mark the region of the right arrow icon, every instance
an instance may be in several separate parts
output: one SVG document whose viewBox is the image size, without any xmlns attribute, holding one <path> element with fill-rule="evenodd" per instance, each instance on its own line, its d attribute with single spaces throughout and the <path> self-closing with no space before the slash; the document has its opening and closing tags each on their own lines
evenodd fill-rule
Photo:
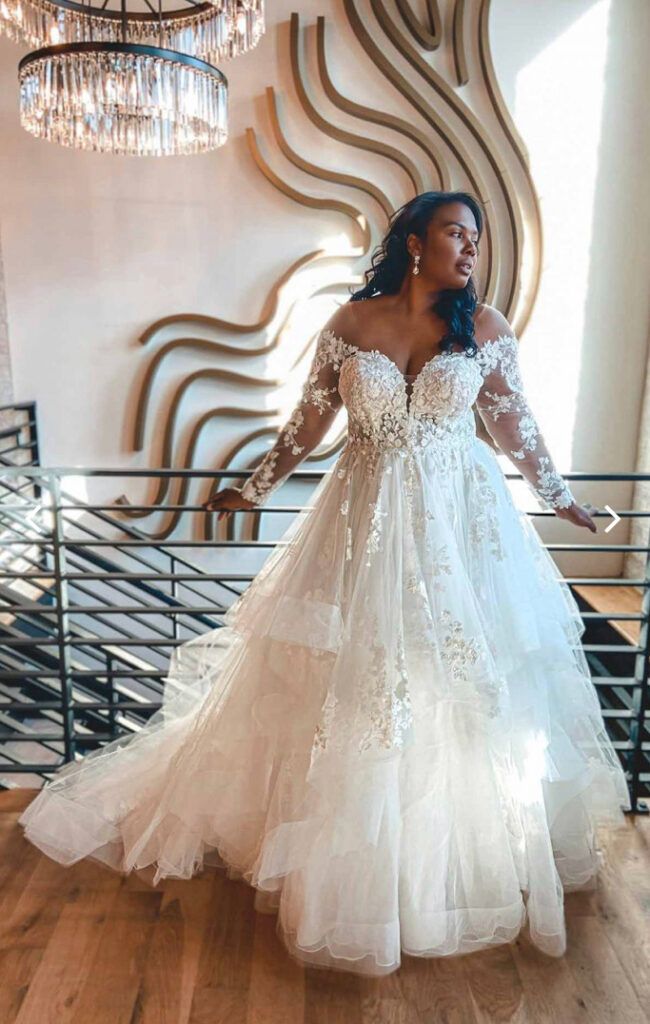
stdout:
<svg viewBox="0 0 650 1024">
<path fill-rule="evenodd" d="M 604 532 L 608 532 L 620 521 L 620 517 L 609 505 L 605 504 L 604 509 L 608 511 L 611 516 L 613 517 L 613 521 L 606 527 Z"/>
</svg>

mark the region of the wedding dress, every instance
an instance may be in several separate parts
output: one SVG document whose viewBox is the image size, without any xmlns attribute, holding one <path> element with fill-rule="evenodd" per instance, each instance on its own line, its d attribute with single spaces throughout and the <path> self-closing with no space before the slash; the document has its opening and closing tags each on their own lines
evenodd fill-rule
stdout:
<svg viewBox="0 0 650 1024">
<path fill-rule="evenodd" d="M 410 381 L 384 352 L 354 346 L 327 327 L 321 331 L 300 401 L 272 447 L 242 489 L 245 496 L 261 505 L 323 437 L 343 403 L 349 420 L 346 444 L 313 493 L 312 506 L 297 515 L 250 585 L 226 612 L 223 625 L 178 647 L 171 660 L 162 707 L 139 733 L 113 742 L 60 769 L 19 818 L 28 839 L 65 865 L 89 856 L 119 871 L 154 870 L 153 884 L 166 877 L 189 878 L 210 863 L 255 886 L 255 908 L 277 914 L 277 930 L 292 955 L 307 964 L 380 975 L 397 969 L 403 953 L 420 956 L 464 954 L 513 939 L 527 921 L 531 940 L 548 955 L 561 956 L 566 948 L 563 892 L 593 885 L 600 862 L 595 830 L 602 822 L 619 827 L 630 804 L 625 776 L 605 726 L 580 639 L 585 627 L 573 596 L 528 518 L 517 509 L 492 447 L 476 436 L 473 402 L 498 446 L 511 458 L 545 508 L 569 506 L 573 495 L 556 470 L 523 391 L 514 332 L 489 339 L 472 357 L 463 351 L 436 354 Z"/>
</svg>

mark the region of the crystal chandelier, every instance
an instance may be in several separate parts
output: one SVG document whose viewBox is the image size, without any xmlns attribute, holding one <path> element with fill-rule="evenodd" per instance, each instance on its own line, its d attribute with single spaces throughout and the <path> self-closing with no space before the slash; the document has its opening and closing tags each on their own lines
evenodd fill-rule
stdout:
<svg viewBox="0 0 650 1024">
<path fill-rule="evenodd" d="M 0 24 L 13 38 L 40 47 L 23 58 L 19 65 L 21 124 L 34 136 L 69 147 L 128 155 L 173 155 L 203 152 L 223 144 L 227 138 L 227 78 L 212 62 L 220 56 L 234 57 L 255 45 L 264 29 L 264 0 L 215 0 L 211 3 L 191 3 L 189 9 L 164 10 L 160 0 L 157 13 L 146 0 L 148 11 L 127 8 L 127 0 L 99 0 L 101 7 L 64 0 L 0 0 Z M 109 3 L 120 2 L 120 10 L 110 9 Z"/>
<path fill-rule="evenodd" d="M 93 0 L 85 4 L 70 0 L 0 0 L 0 25 L 14 41 L 37 47 L 84 41 L 99 42 L 123 42 L 145 44 L 171 49 L 215 63 L 224 58 L 233 58 L 255 47 L 265 29 L 264 0 L 216 0 L 201 2 L 194 0 L 170 0 L 186 6 L 170 10 L 159 0 L 158 10 L 145 0 L 137 7 L 138 0 Z"/>
<path fill-rule="evenodd" d="M 221 71 L 206 62 L 175 51 L 135 44 L 81 42 L 45 48 L 27 55 L 19 64 L 21 124 L 33 135 L 68 147 L 127 155 L 150 156 L 194 154 L 216 148 L 227 140 L 227 81 Z"/>
</svg>

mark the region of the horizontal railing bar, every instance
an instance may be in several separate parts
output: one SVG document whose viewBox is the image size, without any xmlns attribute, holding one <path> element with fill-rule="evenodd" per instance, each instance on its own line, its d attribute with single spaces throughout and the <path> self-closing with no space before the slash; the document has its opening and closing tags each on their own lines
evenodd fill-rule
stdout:
<svg viewBox="0 0 650 1024">
<path fill-rule="evenodd" d="M 20 443 L 13 445 L 9 447 L 0 449 L 0 453 L 3 455 L 6 455 L 12 452 L 23 450 L 30 450 L 35 449 L 36 445 L 32 442 L 30 443 Z M 14 435 L 18 434 L 22 431 L 18 430 L 19 431 L 14 431 Z"/>
<path fill-rule="evenodd" d="M 102 702 L 86 702 L 75 699 L 70 699 L 67 705 L 77 711 L 98 710 L 118 711 L 123 710 L 156 710 L 164 706 L 161 701 L 151 701 L 142 702 L 138 701 Z M 27 712 L 39 710 L 45 710 L 62 711 L 62 701 L 54 702 L 35 702 L 27 704 L 23 702 L 0 702 L 0 711 Z"/>
<path fill-rule="evenodd" d="M 619 621 L 645 621 L 646 616 L 642 613 L 625 613 L 616 611 L 610 612 L 600 612 L 580 611 L 582 619 L 611 621 L 612 620 Z"/>
<path fill-rule="evenodd" d="M 7 412 L 27 410 L 33 410 L 36 404 L 34 400 L 22 401 L 13 402 L 0 406 L 0 412 Z"/>
<path fill-rule="evenodd" d="M 17 468 L 26 470 L 26 475 L 39 476 L 110 477 L 154 478 L 163 477 L 192 477 L 201 478 L 242 477 L 250 476 L 256 470 L 236 469 L 207 469 L 191 468 L 149 467 L 142 469 L 119 467 L 85 467 L 73 466 L 41 467 L 27 466 Z M 585 481 L 650 481 L 650 472 L 601 472 L 567 471 L 561 474 L 566 480 Z M 332 470 L 299 470 L 294 472 L 293 477 L 311 477 L 324 475 Z M 522 476 L 518 471 L 507 470 L 503 474 L 520 480 Z"/>
<path fill-rule="evenodd" d="M 64 733 L 39 733 L 37 731 L 30 734 L 20 733 L 4 733 L 0 732 L 0 743 L 34 742 L 39 740 L 45 743 L 64 743 Z M 73 737 L 75 744 L 88 744 L 100 741 L 104 741 L 108 742 L 118 737 L 114 734 L 109 732 L 98 732 L 91 735 L 73 733 Z M 136 729 L 134 735 L 139 731 Z"/>
<path fill-rule="evenodd" d="M 67 612 L 73 614 L 129 614 L 148 615 L 185 614 L 223 614 L 226 608 L 217 608 L 213 605 L 197 606 L 184 605 L 174 606 L 161 605 L 157 607 L 133 605 L 95 605 L 91 606 L 77 605 L 68 605 Z M 0 613 L 31 614 L 46 614 L 50 615 L 58 611 L 55 606 L 42 605 L 38 602 L 31 604 L 4 605 L 0 603 Z"/>
<path fill-rule="evenodd" d="M 70 580 L 128 580 L 149 581 L 153 580 L 166 581 L 195 581 L 200 580 L 204 582 L 249 582 L 255 578 L 255 574 L 225 573 L 203 573 L 199 571 L 195 573 L 147 573 L 143 574 L 130 572 L 88 573 L 62 573 L 59 578 Z M 561 577 L 567 584 L 590 586 L 627 586 L 650 587 L 650 580 L 602 577 Z M 0 578 L 12 579 L 47 578 L 55 577 L 54 571 L 22 573 L 16 572 L 0 572 Z"/>
<path fill-rule="evenodd" d="M 128 605 L 69 605 L 66 610 L 71 614 L 136 614 L 140 615 L 193 614 L 223 615 L 228 609 L 211 604 L 198 606 L 190 605 L 169 606 L 165 605 L 154 606 Z M 580 614 L 583 619 L 591 621 L 644 621 L 646 617 L 642 613 L 581 611 Z M 57 610 L 54 605 L 50 606 L 37 602 L 26 604 L 0 604 L 0 613 L 31 614 L 54 614 Z M 0 597 L 0 602 L 5 599 Z"/>
<path fill-rule="evenodd" d="M 22 679 L 29 678 L 27 679 L 54 678 L 60 678 L 60 672 L 57 670 L 41 670 L 29 668 L 18 670 L 0 670 L 0 680 Z M 2 646 L 0 643 L 0 651 Z"/>
<path fill-rule="evenodd" d="M 202 606 L 187 605 L 175 606 L 160 605 L 156 607 L 135 605 L 88 605 L 69 605 L 67 611 L 72 614 L 136 614 L 140 615 L 177 614 L 203 614 L 222 615 L 228 609 L 211 604 Z M 581 611 L 581 618 L 593 621 L 644 621 L 645 617 L 642 613 L 604 612 L 593 612 Z M 0 613 L 31 613 L 38 614 L 43 613 L 51 615 L 57 611 L 55 607 L 35 603 L 23 605 L 0 604 Z"/>
<path fill-rule="evenodd" d="M 609 653 L 640 654 L 644 654 L 645 648 L 643 647 L 630 645 L 606 644 L 582 644 L 582 650 L 586 653 Z"/>
<path fill-rule="evenodd" d="M 158 669 L 112 669 L 108 670 L 104 667 L 100 668 L 74 669 L 68 673 L 69 677 L 75 679 L 85 679 L 89 678 L 98 681 L 110 678 L 141 679 L 156 679 L 165 678 L 168 674 L 168 670 Z M 31 675 L 35 674 L 30 672 Z"/>
<path fill-rule="evenodd" d="M 55 637 L 45 638 L 0 637 L 0 649 L 5 648 L 9 649 L 23 647 L 55 647 L 61 644 L 74 647 L 79 645 L 87 647 L 109 646 L 117 648 L 122 648 L 134 646 L 154 648 L 160 646 L 175 646 L 186 641 L 180 638 L 160 637 L 144 637 L 140 639 L 120 636 L 100 639 L 78 636 L 63 635 Z"/>
<path fill-rule="evenodd" d="M 197 512 L 206 511 L 202 504 L 171 504 L 158 503 L 119 505 L 113 504 L 105 505 L 80 503 L 63 504 L 56 506 L 59 511 L 70 511 L 81 509 L 88 511 L 104 511 L 124 514 L 125 508 L 128 508 L 129 512 L 142 511 L 148 511 L 152 512 L 161 511 L 167 512 L 178 511 Z M 275 506 L 265 505 L 254 508 L 237 510 L 238 511 L 285 511 L 309 509 L 314 507 L 309 505 L 291 506 Z M 621 518 L 650 517 L 650 511 L 636 510 L 617 510 L 616 514 Z M 611 518 L 608 512 L 591 512 L 592 518 Z M 530 515 L 539 514 L 556 515 L 552 510 L 531 510 Z"/>
<path fill-rule="evenodd" d="M 271 548 L 287 546 L 289 542 L 272 541 L 207 540 L 203 541 L 191 540 L 164 541 L 164 549 L 183 548 L 234 548 Z M 163 547 L 146 537 L 135 539 L 79 539 L 61 537 L 59 546 L 68 547 L 149 548 Z M 548 551 L 570 551 L 580 553 L 649 553 L 649 546 L 616 544 L 609 545 L 569 544 L 544 544 Z M 51 545 L 51 536 L 41 535 L 36 537 L 19 537 L 3 540 L 0 546 L 18 545 L 27 546 L 44 546 Z"/>
<path fill-rule="evenodd" d="M 95 647 L 109 646 L 119 648 L 134 647 L 147 647 L 151 648 L 175 646 L 185 642 L 185 639 L 160 636 L 136 638 L 122 636 L 103 638 L 63 635 L 64 636 L 43 638 L 39 637 L 0 637 L 0 649 L 5 648 L 10 649 L 20 647 L 55 647 L 59 644 L 74 647 L 78 646 Z M 584 644 L 581 648 L 587 653 L 619 653 L 632 655 L 643 654 L 645 649 L 640 646 L 611 644 Z"/>
<path fill-rule="evenodd" d="M 289 542 L 261 541 L 248 542 L 244 541 L 165 541 L 164 545 L 159 545 L 148 538 L 124 540 L 120 539 L 110 540 L 77 539 L 61 537 L 60 546 L 77 548 L 82 547 L 137 548 L 161 548 L 163 551 L 168 548 L 237 548 L 241 547 L 262 548 L 281 546 L 286 546 Z M 51 546 L 51 537 L 41 535 L 37 537 L 24 537 L 7 539 L 0 542 L 0 547 L 11 545 L 36 546 Z M 624 549 L 631 551 L 642 551 L 647 549 L 630 547 Z"/>
<path fill-rule="evenodd" d="M 594 685 L 599 686 L 634 688 L 641 686 L 641 682 L 633 677 L 603 676 L 591 676 L 591 681 Z"/>
<path fill-rule="evenodd" d="M 7 763 L 0 761 L 0 774 L 12 773 L 29 774 L 38 774 L 55 772 L 64 765 L 65 761 L 63 759 L 53 764 L 42 764 L 30 762 L 22 764 L 18 763 L 8 762 Z"/>
</svg>

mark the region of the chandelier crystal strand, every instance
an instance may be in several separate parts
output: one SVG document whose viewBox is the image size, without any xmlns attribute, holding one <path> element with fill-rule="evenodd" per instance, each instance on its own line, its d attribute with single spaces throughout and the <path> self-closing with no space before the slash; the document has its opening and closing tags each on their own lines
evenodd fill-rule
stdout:
<svg viewBox="0 0 650 1024">
<path fill-rule="evenodd" d="M 70 0 L 0 0 L 0 24 L 7 35 L 15 41 L 37 47 L 87 41 L 126 42 L 161 47 L 198 57 L 212 63 L 225 58 L 233 58 L 255 47 L 265 30 L 265 0 L 215 0 L 159 13 L 126 12 L 126 38 L 123 38 L 121 11 L 98 5 L 77 3 Z"/>
<path fill-rule="evenodd" d="M 81 149 L 130 155 L 183 155 L 207 151 L 223 144 L 227 138 L 227 80 L 220 70 L 199 59 L 163 48 L 120 43 L 80 42 L 45 48 L 28 55 L 19 64 L 21 119 L 22 126 L 35 136 L 62 145 Z"/>
</svg>

